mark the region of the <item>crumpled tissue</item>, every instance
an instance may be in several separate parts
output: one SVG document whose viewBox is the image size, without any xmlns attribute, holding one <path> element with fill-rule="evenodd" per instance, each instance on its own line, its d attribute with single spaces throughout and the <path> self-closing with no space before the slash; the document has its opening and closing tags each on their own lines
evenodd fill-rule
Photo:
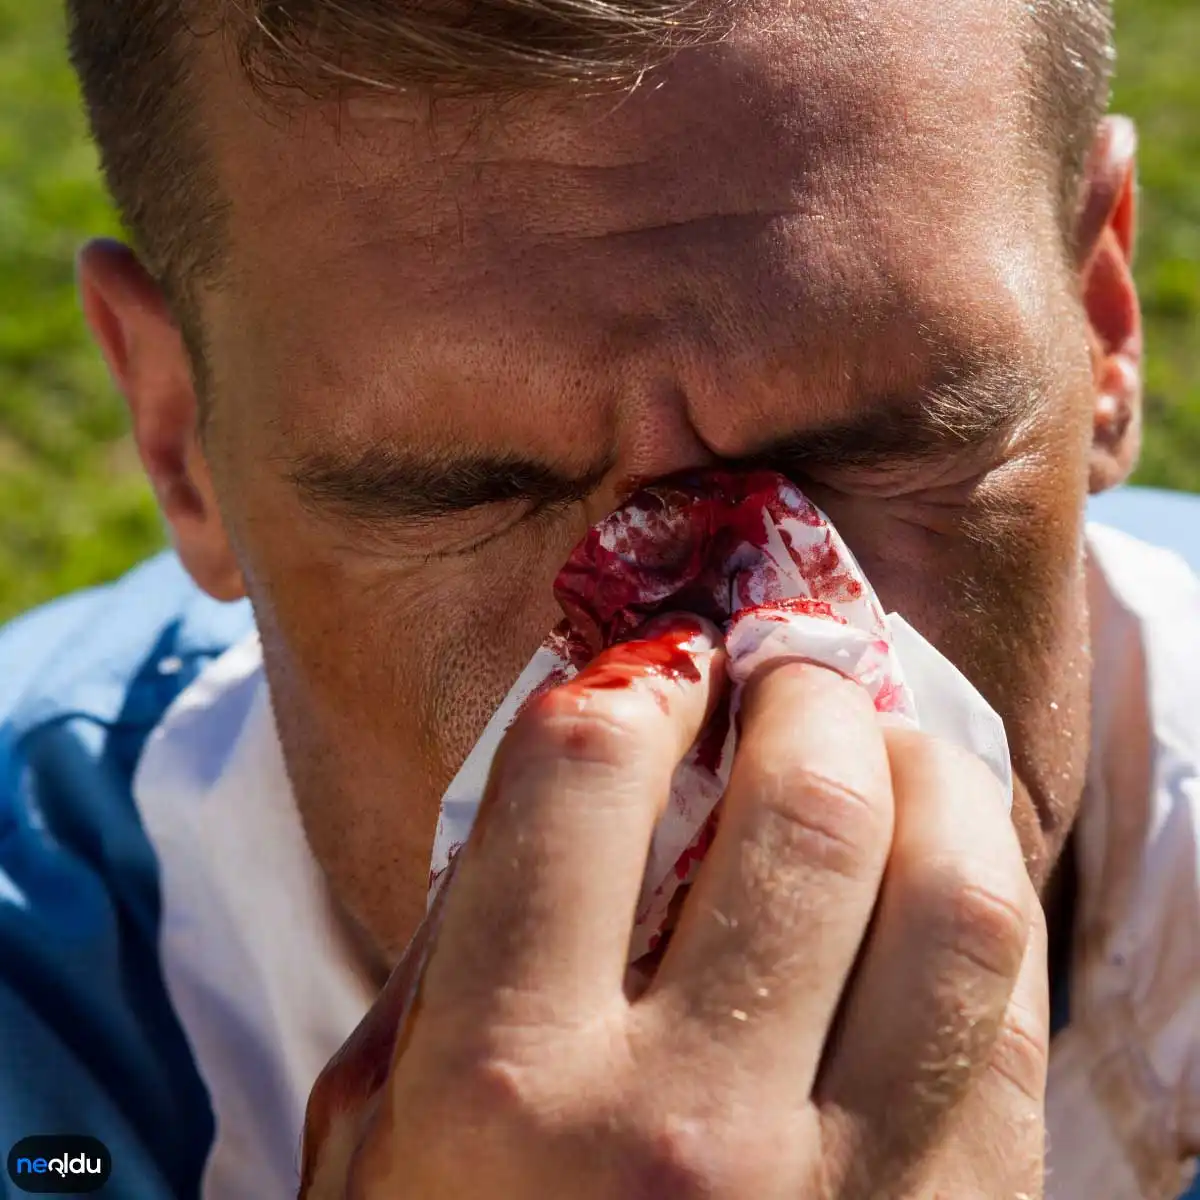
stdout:
<svg viewBox="0 0 1200 1200">
<path fill-rule="evenodd" d="M 715 833 L 718 803 L 727 785 L 736 744 L 736 714 L 741 686 L 759 666 L 770 661 L 796 657 L 821 663 L 855 679 L 869 692 L 879 712 L 965 746 L 991 767 L 1011 800 L 1011 768 L 1005 731 L 998 715 L 953 665 L 894 612 L 886 615 L 858 563 L 829 521 L 794 485 L 775 473 L 711 471 L 669 478 L 649 485 L 588 532 L 559 575 L 554 590 L 566 617 L 546 638 L 495 713 L 443 797 L 430 869 L 430 903 L 455 853 L 467 841 L 500 740 L 531 697 L 569 680 L 599 651 L 631 635 L 649 618 L 664 612 L 694 613 L 714 621 L 724 632 L 731 689 L 673 776 L 670 798 L 653 837 L 631 944 L 631 962 L 655 948 L 667 923 L 672 897 L 691 881 Z"/>
</svg>

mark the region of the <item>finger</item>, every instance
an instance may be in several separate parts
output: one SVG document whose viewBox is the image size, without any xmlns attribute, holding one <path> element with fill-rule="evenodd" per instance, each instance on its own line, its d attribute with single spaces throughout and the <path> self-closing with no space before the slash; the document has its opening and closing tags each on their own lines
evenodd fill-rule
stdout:
<svg viewBox="0 0 1200 1200">
<path fill-rule="evenodd" d="M 1045 1167 L 1045 1103 L 1050 1034 L 1046 922 L 1040 905 L 1035 903 L 1025 955 L 1016 984 L 982 1079 L 970 1092 L 959 1117 L 953 1152 L 965 1165 L 955 1175 L 970 1182 L 962 1194 L 1037 1197 L 1043 1194 Z"/>
<path fill-rule="evenodd" d="M 650 636 L 609 648 L 570 682 L 544 695 L 526 710 L 502 744 L 491 773 L 482 813 L 466 850 L 455 891 L 447 907 L 442 953 L 431 966 L 430 994 L 452 998 L 464 1016 L 512 997 L 552 996 L 559 1012 L 620 995 L 631 930 L 653 828 L 667 799 L 673 771 L 701 729 L 724 684 L 723 654 L 715 627 L 688 616 L 652 628 Z"/>
<path fill-rule="evenodd" d="M 1004 1112 L 1014 1121 L 1044 1105 L 1050 1043 L 1050 1009 L 1048 975 L 1046 919 L 1040 904 L 1035 902 L 1031 914 L 1029 938 L 1017 981 L 979 1093 L 992 1109 Z"/>
<path fill-rule="evenodd" d="M 432 906 L 374 1004 L 319 1076 L 312 1089 L 307 1104 L 302 1145 L 301 1200 L 331 1194 L 322 1180 L 343 1180 L 369 1103 L 385 1082 L 390 1067 L 401 1052 L 418 1008 L 423 972 L 435 943 L 447 895 L 459 863 L 453 860 Z"/>
<path fill-rule="evenodd" d="M 1036 901 L 999 785 L 985 765 L 960 748 L 913 732 L 891 729 L 886 731 L 896 803 L 895 836 L 873 928 L 848 994 L 837 1033 L 829 1048 L 815 1096 L 828 1125 L 841 1128 L 838 1140 L 854 1145 L 854 1166 L 867 1181 L 885 1169 L 892 1178 L 916 1167 L 944 1134 L 945 1124 L 988 1063 L 1023 960 Z"/>
<path fill-rule="evenodd" d="M 1025 956 L 1017 983 L 982 1077 L 969 1091 L 953 1117 L 947 1141 L 937 1151 L 926 1173 L 946 1195 L 1018 1197 L 1022 1200 L 1037 1200 L 1043 1195 L 1045 1182 L 1045 1094 L 1049 1047 L 1049 1010 L 1046 925 L 1040 904 L 1035 904 Z M 869 1186 L 863 1186 L 858 1194 L 871 1195 Z"/>
<path fill-rule="evenodd" d="M 781 1082 L 793 1099 L 807 1099 L 829 1027 L 869 922 L 887 858 L 893 821 L 891 782 L 883 735 L 868 694 L 861 686 L 826 668 L 792 661 L 753 678 L 743 697 L 741 736 L 715 842 L 684 907 L 678 930 L 646 999 L 660 1007 L 675 1036 L 734 1046 L 740 1068 Z"/>
</svg>

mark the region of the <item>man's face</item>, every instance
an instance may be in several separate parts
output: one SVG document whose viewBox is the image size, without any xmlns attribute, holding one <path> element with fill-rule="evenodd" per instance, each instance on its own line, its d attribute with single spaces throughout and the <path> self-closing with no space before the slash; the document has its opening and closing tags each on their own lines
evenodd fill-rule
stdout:
<svg viewBox="0 0 1200 1200">
<path fill-rule="evenodd" d="M 774 467 L 789 475 L 831 516 L 881 596 L 957 663 L 1006 719 L 1018 778 L 1015 814 L 1035 877 L 1043 874 L 1079 801 L 1086 757 L 1088 683 L 1081 536 L 1092 433 L 1092 362 L 1056 220 L 1054 180 L 1039 159 L 1023 96 L 1020 5 L 888 0 L 875 4 L 769 5 L 719 47 L 692 51 L 629 96 L 514 101 L 494 111 L 382 99 L 267 123 L 229 86 L 213 116 L 219 173 L 231 202 L 231 270 L 205 306 L 214 413 L 205 448 L 227 528 L 256 610 L 284 749 L 312 845 L 339 896 L 387 952 L 399 950 L 419 913 L 439 797 L 495 707 L 558 615 L 550 587 L 584 529 L 622 501 L 635 480 L 721 460 Z"/>
</svg>

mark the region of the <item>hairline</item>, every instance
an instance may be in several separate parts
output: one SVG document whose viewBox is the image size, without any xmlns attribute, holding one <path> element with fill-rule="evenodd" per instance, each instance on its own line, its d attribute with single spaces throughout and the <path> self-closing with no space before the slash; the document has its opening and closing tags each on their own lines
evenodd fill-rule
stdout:
<svg viewBox="0 0 1200 1200">
<path fill-rule="evenodd" d="M 235 31 L 229 27 L 200 32 L 184 19 L 174 35 L 173 92 L 167 102 L 166 126 L 176 133 L 174 174 L 187 179 L 188 198 L 170 197 L 177 209 L 192 208 L 188 235 L 154 239 L 145 234 L 152 221 L 139 219 L 148 203 L 124 214 L 140 254 L 164 291 L 192 361 L 198 391 L 207 392 L 205 328 L 200 312 L 204 293 L 220 286 L 229 251 L 229 202 L 202 124 L 207 91 L 223 82 L 216 76 L 221 67 L 239 69 L 261 101 L 281 112 L 296 111 L 301 105 L 332 101 L 336 105 L 360 97 L 397 95 L 398 88 L 345 70 L 309 83 L 285 69 L 274 76 L 247 51 L 248 42 L 229 41 Z M 1055 124 L 1056 86 L 1066 86 L 1062 64 L 1054 61 L 1055 54 L 1078 54 L 1077 47 L 1057 44 L 1061 29 L 1062 5 L 1085 14 L 1078 27 L 1105 8 L 1103 0 L 1035 0 L 1024 8 L 1029 15 L 1023 40 L 1024 93 L 1038 149 L 1036 163 L 1055 185 L 1063 264 L 1074 260 L 1073 234 L 1087 149 L 1094 130 L 1072 129 L 1064 143 Z M 409 89 L 407 94 L 433 98 L 442 95 L 467 96 L 485 106 L 501 105 L 510 98 L 541 93 L 612 94 L 635 89 L 653 65 L 634 77 L 582 80 L 568 74 L 483 91 L 466 91 L 451 80 L 445 86 Z M 1097 105 L 1095 96 L 1072 98 L 1089 111 L 1106 108 L 1109 71 L 1104 72 L 1105 100 Z M 204 53 L 205 43 L 224 42 L 217 53 Z M 1111 49 L 1111 27 L 1103 26 L 1106 48 Z M 1091 79 L 1095 72 L 1080 71 L 1075 74 Z"/>
</svg>

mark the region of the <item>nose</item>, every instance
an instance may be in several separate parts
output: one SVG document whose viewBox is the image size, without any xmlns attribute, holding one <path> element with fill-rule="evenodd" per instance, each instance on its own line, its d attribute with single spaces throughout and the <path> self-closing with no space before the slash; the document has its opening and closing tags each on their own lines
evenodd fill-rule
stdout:
<svg viewBox="0 0 1200 1200">
<path fill-rule="evenodd" d="M 676 472 L 718 465 L 719 458 L 706 444 L 693 425 L 686 395 L 677 383 L 672 382 L 653 389 L 634 389 L 627 393 L 620 406 L 618 417 L 620 428 L 618 442 L 619 452 L 610 483 L 592 500 L 588 516 L 592 523 L 603 518 L 647 482 Z"/>
</svg>

